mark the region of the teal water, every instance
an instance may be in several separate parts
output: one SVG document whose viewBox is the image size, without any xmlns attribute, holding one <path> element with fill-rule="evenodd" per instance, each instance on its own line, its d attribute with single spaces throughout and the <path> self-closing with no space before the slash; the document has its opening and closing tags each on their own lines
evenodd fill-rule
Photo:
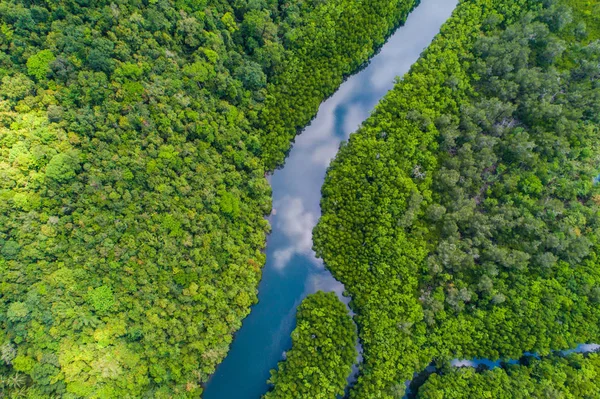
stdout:
<svg viewBox="0 0 600 399">
<path fill-rule="evenodd" d="M 339 148 L 339 144 L 361 125 L 378 102 L 393 86 L 396 77 L 405 74 L 437 33 L 456 5 L 457 0 L 422 0 L 420 5 L 411 13 L 404 27 L 400 27 L 365 68 L 345 81 L 333 96 L 321 104 L 317 117 L 297 138 L 284 167 L 270 176 L 273 193 L 273 213 L 269 219 L 273 230 L 267 241 L 267 260 L 259 288 L 259 303 L 254 306 L 234 339 L 227 357 L 206 385 L 203 397 L 207 399 L 259 399 L 268 389 L 269 370 L 275 368 L 291 345 L 290 333 L 295 326 L 295 310 L 305 296 L 318 290 L 335 291 L 347 304 L 350 299 L 343 297 L 343 286 L 332 277 L 312 252 L 312 230 L 320 215 L 320 191 L 327 167 Z"/>
<path fill-rule="evenodd" d="M 455 359 L 451 361 L 451 365 L 458 368 L 463 367 L 469 367 L 476 368 L 483 367 L 489 370 L 507 365 L 523 364 L 523 358 L 531 358 L 542 359 L 539 355 L 529 352 L 524 352 L 522 359 L 494 360 L 482 358 L 466 359 Z M 433 362 L 422 371 L 414 374 L 413 379 L 405 382 L 406 392 L 402 399 L 411 399 L 415 398 L 420 388 L 427 380 L 431 374 L 440 372 Z M 600 344 L 591 343 L 589 344 L 581 344 L 572 349 L 554 351 L 553 354 L 564 356 L 573 353 L 588 353 L 600 351 Z"/>
</svg>

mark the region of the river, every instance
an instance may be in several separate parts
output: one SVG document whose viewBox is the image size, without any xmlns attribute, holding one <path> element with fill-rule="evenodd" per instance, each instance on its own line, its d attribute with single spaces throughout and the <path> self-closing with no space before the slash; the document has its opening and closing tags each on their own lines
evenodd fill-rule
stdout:
<svg viewBox="0 0 600 399">
<path fill-rule="evenodd" d="M 267 241 L 267 259 L 259 289 L 259 303 L 251 308 L 251 312 L 236 335 L 226 358 L 206 385 L 203 397 L 207 399 L 259 399 L 268 389 L 269 370 L 275 368 L 291 345 L 290 333 L 295 326 L 296 308 L 306 296 L 319 290 L 336 292 L 347 304 L 348 299 L 342 296 L 343 286 L 332 277 L 312 250 L 312 231 L 320 215 L 320 191 L 328 165 L 337 152 L 340 142 L 347 139 L 369 115 L 381 98 L 393 87 L 396 77 L 404 75 L 432 40 L 457 4 L 457 0 L 422 0 L 420 5 L 410 14 L 405 25 L 398 29 L 365 68 L 345 81 L 334 95 L 321 104 L 317 116 L 297 138 L 283 169 L 278 170 L 270 177 L 273 193 L 273 213 L 269 219 L 273 230 Z"/>
<path fill-rule="evenodd" d="M 522 364 L 522 359 L 496 360 L 481 358 L 468 359 L 455 359 L 450 362 L 453 367 L 469 367 L 476 368 L 483 366 L 488 369 L 493 369 L 501 367 L 506 364 Z M 430 375 L 439 371 L 433 363 L 420 372 L 414 373 L 413 379 L 405 382 L 406 388 L 406 392 L 402 399 L 410 399 L 415 398 L 421 386 L 426 383 Z M 573 353 L 588 353 L 600 351 L 600 345 L 592 343 L 593 344 L 579 344 L 576 348 L 572 349 L 553 351 L 553 354 L 563 356 Z M 541 359 L 541 357 L 532 352 L 525 352 L 522 356 L 532 358 Z"/>
</svg>

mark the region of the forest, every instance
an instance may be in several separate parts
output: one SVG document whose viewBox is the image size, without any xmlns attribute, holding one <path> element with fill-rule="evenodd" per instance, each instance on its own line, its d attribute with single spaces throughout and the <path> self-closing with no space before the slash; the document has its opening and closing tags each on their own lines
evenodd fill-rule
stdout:
<svg viewBox="0 0 600 399">
<path fill-rule="evenodd" d="M 460 3 L 435 40 L 409 72 L 379 104 L 372 115 L 341 149 L 329 168 L 322 192 L 322 217 L 313 233 L 315 250 L 349 294 L 365 355 L 359 376 L 349 398 L 402 398 L 406 382 L 432 362 L 442 365 L 453 359 L 519 359 L 525 352 L 543 356 L 581 343 L 600 342 L 600 271 L 598 267 L 600 207 L 598 135 L 600 131 L 600 60 L 599 21 L 594 2 L 466 0 Z M 422 397 L 512 397 L 513 388 L 503 382 L 491 396 L 478 396 L 477 390 L 502 373 L 497 370 L 471 379 L 469 370 L 434 379 Z M 554 388 L 568 397 L 568 390 L 579 390 L 557 380 Z M 563 373 L 558 369 L 548 374 L 548 381 Z M 540 381 L 530 383 L 541 389 Z"/>
<path fill-rule="evenodd" d="M 282 165 L 297 133 L 314 117 L 321 102 L 333 93 L 346 77 L 360 68 L 404 20 L 419 0 L 0 0 L 0 397 L 37 399 L 58 398 L 200 398 L 206 381 L 226 355 L 233 336 L 257 299 L 271 210 L 271 190 L 266 176 Z M 420 398 L 489 397 L 536 397 L 595 397 L 598 355 L 553 356 L 553 352 L 600 340 L 600 199 L 598 141 L 600 126 L 600 5 L 592 0 L 462 0 L 433 43 L 340 151 L 330 167 L 322 191 L 322 217 L 314 232 L 315 251 L 352 298 L 355 326 L 345 306 L 331 293 L 312 294 L 299 306 L 292 347 L 272 375 L 266 398 L 332 398 L 344 394 L 359 338 L 365 354 L 349 398 L 403 398 L 406 381 L 432 362 L 443 365 L 456 358 L 520 359 L 526 352 L 541 357 L 491 370 L 441 368 L 417 391 Z"/>
<path fill-rule="evenodd" d="M 321 100 L 332 94 L 344 77 L 365 63 L 415 4 L 410 0 L 329 0 L 172 0 L 68 0 L 50 1 L 0 0 L 0 396 L 11 398 L 198 398 L 207 379 L 227 353 L 232 337 L 257 299 L 257 287 L 265 260 L 263 251 L 270 226 L 265 218 L 271 211 L 270 187 L 265 176 L 283 161 L 296 131 L 312 119 Z"/>
<path fill-rule="evenodd" d="M 347 384 L 347 378 L 351 373 L 352 366 L 356 361 L 358 353 L 356 349 L 356 328 L 349 315 L 346 307 L 337 297 L 335 293 L 317 292 L 304 299 L 297 311 L 297 325 L 292 334 L 293 345 L 291 350 L 287 352 L 285 360 L 279 363 L 277 370 L 272 370 L 269 382 L 274 388 L 262 397 L 265 399 L 320 399 L 335 398 L 343 395 Z"/>
<path fill-rule="evenodd" d="M 553 356 L 543 359 L 527 358 L 525 364 L 513 365 L 508 365 L 490 370 L 478 370 L 468 367 L 453 369 L 443 374 L 433 374 L 419 390 L 415 398 L 424 399 L 494 398 L 501 399 L 521 399 L 534 398 L 538 399 L 559 398 L 571 399 L 582 398 L 597 398 L 600 394 L 599 376 L 600 370 L 600 358 L 597 353 L 586 356 L 579 354 L 573 354 L 566 356 Z"/>
</svg>

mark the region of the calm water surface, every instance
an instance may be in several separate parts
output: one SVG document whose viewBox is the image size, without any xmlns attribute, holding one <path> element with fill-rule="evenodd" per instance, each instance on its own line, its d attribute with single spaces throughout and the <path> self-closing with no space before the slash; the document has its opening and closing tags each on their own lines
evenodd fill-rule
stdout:
<svg viewBox="0 0 600 399">
<path fill-rule="evenodd" d="M 274 211 L 270 221 L 273 228 L 267 242 L 267 261 L 259 288 L 259 302 L 244 321 L 232 344 L 228 355 L 207 385 L 203 397 L 207 399 L 259 399 L 268 389 L 266 382 L 270 375 L 269 370 L 275 368 L 291 345 L 290 333 L 295 326 L 295 310 L 304 297 L 319 290 L 336 292 L 347 304 L 348 299 L 342 297 L 343 287 L 324 268 L 321 261 L 315 258 L 312 248 L 312 231 L 320 215 L 320 190 L 327 167 L 339 148 L 339 143 L 360 126 L 380 99 L 393 87 L 395 77 L 404 75 L 437 33 L 456 5 L 457 0 L 422 0 L 403 27 L 399 28 L 365 69 L 348 79 L 331 98 L 321 104 L 317 117 L 298 137 L 283 169 L 276 171 L 271 178 Z"/>
</svg>

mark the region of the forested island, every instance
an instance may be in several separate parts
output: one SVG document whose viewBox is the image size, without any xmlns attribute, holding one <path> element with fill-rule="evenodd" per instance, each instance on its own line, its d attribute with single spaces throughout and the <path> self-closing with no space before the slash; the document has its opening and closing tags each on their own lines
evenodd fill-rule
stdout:
<svg viewBox="0 0 600 399">
<path fill-rule="evenodd" d="M 295 136 L 315 115 L 320 103 L 372 56 L 417 4 L 416 0 L 68 0 L 46 1 L 0 0 L 0 398 L 200 398 L 206 381 L 226 355 L 234 335 L 257 298 L 271 209 L 271 191 L 266 176 L 283 164 Z M 332 274 L 345 285 L 354 318 L 332 292 L 312 294 L 299 306 L 292 347 L 269 380 L 274 386 L 264 398 L 333 398 L 344 393 L 356 352 L 356 333 L 365 351 L 357 382 L 349 391 L 350 398 L 402 398 L 406 381 L 433 361 L 442 366 L 415 393 L 422 398 L 497 397 L 595 397 L 598 355 L 550 355 L 584 342 L 600 342 L 599 187 L 600 65 L 600 8 L 590 0 L 463 0 L 427 51 L 340 151 L 331 165 L 322 193 L 323 216 L 314 232 L 314 248 Z M 524 364 L 491 370 L 453 369 L 447 363 L 456 358 L 518 359 L 527 351 L 543 357 Z"/>
<path fill-rule="evenodd" d="M 347 384 L 347 378 L 357 357 L 356 344 L 356 328 L 350 317 L 344 304 L 332 293 L 318 292 L 307 297 L 298 308 L 297 315 L 297 327 L 292 333 L 293 348 L 286 355 L 286 359 L 278 365 L 278 370 L 273 371 L 269 383 L 273 384 L 274 389 L 265 395 L 263 399 L 285 399 L 289 398 L 306 399 L 318 399 L 333 398 L 343 395 Z"/>
</svg>

